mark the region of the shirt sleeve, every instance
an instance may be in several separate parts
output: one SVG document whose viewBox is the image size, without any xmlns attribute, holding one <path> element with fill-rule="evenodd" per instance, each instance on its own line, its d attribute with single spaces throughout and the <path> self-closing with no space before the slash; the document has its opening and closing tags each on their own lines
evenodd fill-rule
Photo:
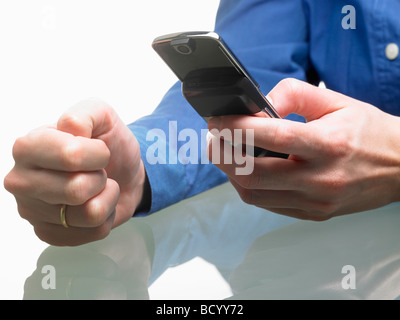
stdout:
<svg viewBox="0 0 400 320">
<path fill-rule="evenodd" d="M 227 181 L 226 176 L 213 165 L 204 161 L 207 127 L 206 123 L 191 107 L 182 96 L 180 83 L 176 83 L 167 93 L 153 113 L 129 125 L 129 127 L 140 143 L 142 157 L 151 188 L 151 213 L 156 211 L 218 185 Z M 302 0 L 221 0 L 217 15 L 215 30 L 220 35 L 260 86 L 261 91 L 266 94 L 282 79 L 290 77 L 306 80 L 309 68 L 308 37 L 307 23 Z M 191 151 L 191 161 L 181 161 L 180 156 L 182 150 Z M 189 143 L 194 143 L 189 139 L 197 139 L 198 150 L 187 148 Z M 192 154 L 197 154 L 197 160 L 193 161 Z M 288 117 L 299 121 L 296 115 Z M 162 159 L 157 164 L 154 158 Z M 195 136 L 189 134 L 196 132 Z"/>
</svg>

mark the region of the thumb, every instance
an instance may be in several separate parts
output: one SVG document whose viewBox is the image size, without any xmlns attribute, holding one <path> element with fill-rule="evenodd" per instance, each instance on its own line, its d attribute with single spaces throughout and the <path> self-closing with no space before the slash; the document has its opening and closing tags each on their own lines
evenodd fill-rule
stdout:
<svg viewBox="0 0 400 320">
<path fill-rule="evenodd" d="M 95 138 L 111 130 L 115 121 L 115 117 L 110 106 L 99 100 L 90 99 L 78 103 L 62 115 L 58 121 L 57 126 L 58 130 L 69 133 L 73 135 L 88 138 Z"/>
<path fill-rule="evenodd" d="M 281 116 L 285 117 L 292 113 L 294 113 L 304 117 L 308 121 L 319 119 L 325 115 L 336 111 L 343 108 L 345 105 L 340 102 L 344 96 L 340 94 L 330 90 L 317 87 L 296 79 L 285 79 L 278 83 L 275 88 L 272 89 L 268 96 L 273 102 L 276 109 Z"/>
</svg>

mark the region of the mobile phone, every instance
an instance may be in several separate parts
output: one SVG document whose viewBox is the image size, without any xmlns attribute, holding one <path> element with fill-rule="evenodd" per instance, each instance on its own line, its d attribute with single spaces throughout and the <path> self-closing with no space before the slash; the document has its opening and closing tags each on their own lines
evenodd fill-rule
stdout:
<svg viewBox="0 0 400 320">
<path fill-rule="evenodd" d="M 253 114 L 262 111 L 272 118 L 281 118 L 272 105 L 261 92 L 258 85 L 217 33 L 216 32 L 187 32 L 164 35 L 155 39 L 152 44 L 153 48 L 170 68 L 182 83 L 182 94 L 199 115 L 208 121 L 210 117 L 226 115 Z M 265 156 L 287 158 L 288 155 L 261 149 L 255 147 L 254 156 Z"/>
</svg>

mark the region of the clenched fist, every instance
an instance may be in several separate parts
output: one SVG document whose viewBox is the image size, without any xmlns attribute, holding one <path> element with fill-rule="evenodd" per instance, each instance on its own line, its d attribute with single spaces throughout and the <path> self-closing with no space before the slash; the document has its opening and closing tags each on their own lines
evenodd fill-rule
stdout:
<svg viewBox="0 0 400 320">
<path fill-rule="evenodd" d="M 101 239 L 107 236 L 112 228 L 125 222 L 131 217 L 142 200 L 146 174 L 140 155 L 139 145 L 133 134 L 120 119 L 114 110 L 103 102 L 89 100 L 78 104 L 65 113 L 59 120 L 56 126 L 43 127 L 35 130 L 15 142 L 13 150 L 15 165 L 4 181 L 5 188 L 15 196 L 20 215 L 31 223 L 38 237 L 48 243 L 55 245 L 77 245 Z M 61 214 L 63 205 L 66 205 L 65 211 Z"/>
</svg>

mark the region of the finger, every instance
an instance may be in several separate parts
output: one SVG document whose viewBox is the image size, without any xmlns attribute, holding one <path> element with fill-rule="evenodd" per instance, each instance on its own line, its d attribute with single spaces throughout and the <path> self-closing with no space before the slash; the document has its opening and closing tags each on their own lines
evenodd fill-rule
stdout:
<svg viewBox="0 0 400 320">
<path fill-rule="evenodd" d="M 318 136 L 313 128 L 304 123 L 297 122 L 281 119 L 276 119 L 248 116 L 224 116 L 212 118 L 209 122 L 208 127 L 211 133 L 216 136 L 223 136 L 226 140 L 225 130 L 228 130 L 228 136 L 235 137 L 239 136 L 241 139 L 240 143 L 247 144 L 252 144 L 258 147 L 269 150 L 282 153 L 301 156 L 304 158 L 308 158 L 319 152 L 320 147 Z"/>
<path fill-rule="evenodd" d="M 83 206 L 68 206 L 66 215 L 68 224 L 73 227 L 78 227 L 91 228 L 100 226 L 108 220 L 110 216 L 115 216 L 116 207 L 119 199 L 120 192 L 119 185 L 113 179 L 108 179 L 106 186 L 102 192 L 88 201 Z"/>
<path fill-rule="evenodd" d="M 114 181 L 108 178 L 106 186 L 99 194 L 90 199 L 82 205 L 76 206 L 68 205 L 66 209 L 66 219 L 67 223 L 70 228 L 94 228 L 100 226 L 106 222 L 110 216 L 115 215 L 115 209 L 117 205 L 119 197 L 119 185 Z M 18 196 L 19 210 L 21 217 L 29 221 L 33 225 L 50 224 L 56 226 L 61 226 L 61 221 L 60 217 L 61 209 L 61 204 L 55 204 L 52 205 L 36 199 L 22 197 Z"/>
<path fill-rule="evenodd" d="M 331 204 L 330 203 L 307 198 L 301 192 L 295 191 L 271 190 L 253 190 L 244 188 L 234 181 L 235 180 L 229 179 L 243 201 L 249 204 L 257 206 L 276 213 L 299 219 L 307 220 L 320 221 L 326 220 L 331 216 L 325 212 L 330 209 Z"/>
<path fill-rule="evenodd" d="M 13 154 L 16 162 L 29 167 L 71 172 L 84 171 L 94 171 L 102 169 L 106 167 L 110 158 L 110 152 L 105 143 L 101 140 L 78 137 L 48 127 L 47 129 L 34 131 L 25 137 L 18 139 L 14 145 Z"/>
<path fill-rule="evenodd" d="M 101 136 L 102 134 L 111 130 L 117 121 L 116 115 L 107 104 L 101 101 L 90 99 L 78 103 L 61 116 L 57 124 L 57 129 L 71 134 L 75 136 L 79 136 L 89 138 L 95 138 Z"/>
<path fill-rule="evenodd" d="M 214 136 L 209 136 L 208 155 L 211 162 L 226 174 L 230 178 L 243 187 L 250 189 L 289 190 L 301 190 L 309 184 L 306 179 L 308 170 L 306 162 L 287 160 L 276 158 L 256 158 L 240 153 L 222 140 Z"/>
<path fill-rule="evenodd" d="M 249 204 L 257 206 L 272 209 L 270 208 L 298 209 L 299 203 L 296 191 L 286 190 L 261 190 L 249 189 L 244 187 L 238 183 L 235 179 L 229 178 L 230 182 L 234 187 L 243 201 Z"/>
<path fill-rule="evenodd" d="M 285 117 L 292 113 L 293 113 L 303 116 L 308 122 L 322 117 L 327 114 L 337 111 L 345 106 L 345 100 L 349 99 L 343 95 L 330 90 L 317 87 L 296 79 L 285 79 L 277 84 L 268 95 L 274 102 L 274 106 L 282 117 Z"/>
<path fill-rule="evenodd" d="M 91 242 L 96 241 L 103 239 L 108 236 L 112 228 L 115 216 L 115 212 L 114 214 L 109 216 L 107 220 L 101 225 L 97 227 L 93 228 L 81 228 L 77 227 L 73 228 L 64 228 L 63 226 L 46 223 L 41 223 L 34 226 L 35 232 L 39 239 L 45 242 L 55 246 L 76 246 Z"/>
<path fill-rule="evenodd" d="M 16 168 L 16 174 L 23 175 L 25 178 L 24 182 L 15 186 L 16 192 L 19 196 L 29 198 L 34 198 L 49 204 L 57 204 L 61 203 L 71 205 L 81 205 L 101 192 L 105 188 L 107 180 L 107 173 L 103 170 L 88 172 L 70 173 L 47 170 L 28 170 Z"/>
</svg>

